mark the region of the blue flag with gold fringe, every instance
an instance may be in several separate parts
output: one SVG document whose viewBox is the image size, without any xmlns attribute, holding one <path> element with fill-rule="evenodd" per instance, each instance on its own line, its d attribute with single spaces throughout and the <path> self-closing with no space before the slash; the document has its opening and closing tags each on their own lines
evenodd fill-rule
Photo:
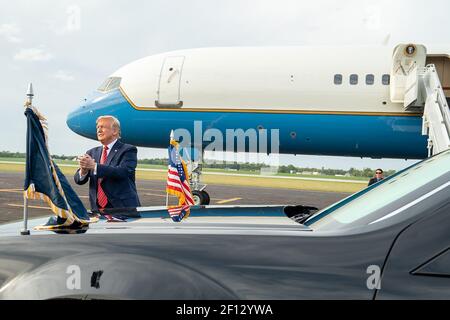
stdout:
<svg viewBox="0 0 450 320">
<path fill-rule="evenodd" d="M 47 202 L 54 214 L 45 225 L 36 227 L 37 230 L 49 230 L 59 228 L 68 228 L 85 226 L 92 222 L 98 221 L 98 218 L 89 217 L 86 209 L 76 193 L 72 188 L 63 174 L 51 158 L 48 147 L 47 128 L 46 119 L 33 107 L 27 107 L 25 113 L 27 119 L 26 169 L 24 187 L 24 197 L 31 199 L 40 199 Z"/>
</svg>

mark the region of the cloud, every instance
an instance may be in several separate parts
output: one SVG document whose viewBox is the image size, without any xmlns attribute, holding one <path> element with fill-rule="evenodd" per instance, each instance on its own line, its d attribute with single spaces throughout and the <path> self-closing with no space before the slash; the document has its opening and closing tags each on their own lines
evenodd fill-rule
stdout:
<svg viewBox="0 0 450 320">
<path fill-rule="evenodd" d="M 2 36 L 9 42 L 15 43 L 19 43 L 23 41 L 22 40 L 18 35 L 20 34 L 20 28 L 15 24 L 3 24 L 1 25 L 0 26 L 0 36 Z"/>
<path fill-rule="evenodd" d="M 14 55 L 14 60 L 23 61 L 48 61 L 52 59 L 53 59 L 53 55 L 45 50 L 44 48 L 31 48 L 27 49 L 23 49 L 18 53 Z"/>
<path fill-rule="evenodd" d="M 63 70 L 58 70 L 54 75 L 53 73 L 53 78 L 63 81 L 69 82 L 75 80 L 75 77 L 72 75 Z"/>
</svg>

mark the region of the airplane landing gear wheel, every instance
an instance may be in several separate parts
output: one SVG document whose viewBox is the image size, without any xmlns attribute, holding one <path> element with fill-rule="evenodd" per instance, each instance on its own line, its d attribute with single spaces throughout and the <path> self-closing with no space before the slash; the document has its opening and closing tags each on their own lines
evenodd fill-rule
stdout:
<svg viewBox="0 0 450 320">
<path fill-rule="evenodd" d="M 203 195 L 204 199 L 204 202 L 201 204 L 208 205 L 210 204 L 210 198 L 209 194 L 205 191 L 201 191 Z"/>
<path fill-rule="evenodd" d="M 210 202 L 210 198 L 208 193 L 204 191 L 195 190 L 192 192 L 194 203 L 194 205 L 208 205 Z"/>
</svg>

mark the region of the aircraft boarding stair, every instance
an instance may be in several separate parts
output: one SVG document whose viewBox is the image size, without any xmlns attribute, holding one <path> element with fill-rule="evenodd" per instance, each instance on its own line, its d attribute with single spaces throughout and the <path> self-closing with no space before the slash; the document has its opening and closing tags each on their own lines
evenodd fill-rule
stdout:
<svg viewBox="0 0 450 320">
<path fill-rule="evenodd" d="M 401 103 L 403 103 L 405 110 L 410 111 L 423 112 L 422 135 L 428 135 L 428 157 L 450 148 L 450 118 L 449 99 L 445 95 L 438 73 L 434 64 L 429 64 L 425 66 L 426 51 L 425 46 L 409 44 L 397 46 L 394 52 L 394 61 L 391 73 L 391 101 Z"/>
</svg>

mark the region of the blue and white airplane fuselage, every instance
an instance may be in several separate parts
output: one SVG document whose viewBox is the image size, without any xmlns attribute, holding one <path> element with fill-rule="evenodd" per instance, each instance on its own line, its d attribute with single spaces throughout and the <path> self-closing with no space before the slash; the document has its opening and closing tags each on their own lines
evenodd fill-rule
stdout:
<svg viewBox="0 0 450 320">
<path fill-rule="evenodd" d="M 98 116 L 107 114 L 117 117 L 121 121 L 122 138 L 125 142 L 144 147 L 163 148 L 168 147 L 170 131 L 181 128 L 189 132 L 193 140 L 186 144 L 194 145 L 200 134 L 203 148 L 216 139 L 203 136 L 210 129 L 226 137 L 230 130 L 253 130 L 258 133 L 268 132 L 267 142 L 268 148 L 262 151 L 259 145 L 257 151 L 270 153 L 323 155 L 419 159 L 427 156 L 427 137 L 422 135 L 422 114 L 404 110 L 403 104 L 390 102 L 389 79 L 392 63 L 392 49 L 387 47 L 306 47 L 238 48 L 208 48 L 176 51 L 147 57 L 131 63 L 114 72 L 92 97 L 68 116 L 67 124 L 75 133 L 96 140 L 95 120 Z M 247 143 L 242 150 L 235 144 L 234 151 L 252 151 Z M 277 150 L 273 150 L 271 139 L 279 139 Z M 223 149 L 229 151 L 224 138 Z M 269 133 L 277 130 L 277 137 Z"/>
</svg>

